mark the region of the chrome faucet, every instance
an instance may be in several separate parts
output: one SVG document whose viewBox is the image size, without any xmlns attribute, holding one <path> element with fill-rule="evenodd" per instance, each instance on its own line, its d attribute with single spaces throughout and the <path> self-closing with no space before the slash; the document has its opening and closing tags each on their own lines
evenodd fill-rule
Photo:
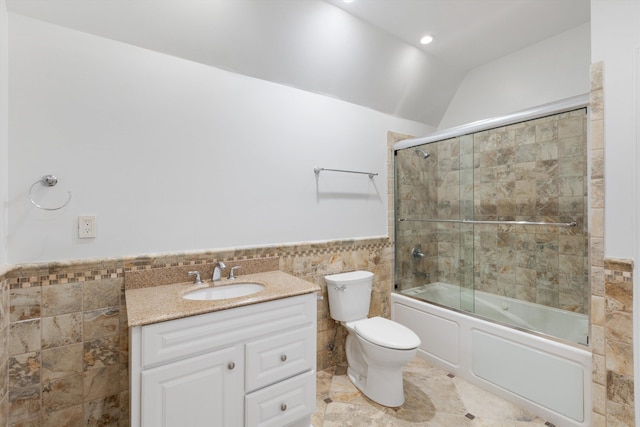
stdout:
<svg viewBox="0 0 640 427">
<path fill-rule="evenodd" d="M 226 265 L 222 261 L 218 261 L 215 265 L 212 277 L 212 281 L 217 281 L 221 280 L 221 271 L 225 269 Z"/>
<path fill-rule="evenodd" d="M 235 270 L 239 269 L 242 267 L 240 266 L 235 266 L 231 268 L 229 274 L 228 279 L 232 280 L 235 279 Z"/>
<path fill-rule="evenodd" d="M 194 283 L 195 284 L 202 284 L 201 276 L 199 271 L 189 271 L 188 274 L 190 276 L 196 276 Z"/>
</svg>

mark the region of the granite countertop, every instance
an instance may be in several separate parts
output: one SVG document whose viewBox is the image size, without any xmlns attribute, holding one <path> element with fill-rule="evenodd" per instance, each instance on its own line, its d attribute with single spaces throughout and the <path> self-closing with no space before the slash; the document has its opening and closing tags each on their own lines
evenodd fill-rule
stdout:
<svg viewBox="0 0 640 427">
<path fill-rule="evenodd" d="M 182 295 L 193 290 L 212 286 L 212 282 L 207 281 L 199 285 L 190 282 L 148 287 L 136 289 L 129 289 L 125 291 L 129 326 L 140 326 L 184 317 L 238 307 L 320 291 L 320 287 L 314 284 L 280 271 L 270 271 L 266 272 L 237 276 L 235 280 L 224 279 L 215 283 L 215 287 L 247 282 L 264 284 L 265 289 L 257 293 L 245 296 L 220 300 L 212 300 L 204 301 L 183 299 Z"/>
</svg>

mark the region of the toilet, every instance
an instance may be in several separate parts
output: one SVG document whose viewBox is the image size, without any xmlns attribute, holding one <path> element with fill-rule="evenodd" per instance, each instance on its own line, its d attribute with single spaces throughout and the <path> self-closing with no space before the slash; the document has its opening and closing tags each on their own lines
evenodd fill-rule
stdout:
<svg viewBox="0 0 640 427">
<path fill-rule="evenodd" d="M 382 317 L 367 318 L 371 297 L 373 273 L 366 271 L 354 271 L 325 276 L 328 291 L 330 316 L 347 328 L 348 334 L 345 347 L 348 365 L 347 374 L 354 385 L 370 399 L 384 406 L 397 407 L 404 403 L 404 395 L 402 373 L 403 366 L 415 356 L 420 342 L 419 337 L 407 327 Z"/>
</svg>

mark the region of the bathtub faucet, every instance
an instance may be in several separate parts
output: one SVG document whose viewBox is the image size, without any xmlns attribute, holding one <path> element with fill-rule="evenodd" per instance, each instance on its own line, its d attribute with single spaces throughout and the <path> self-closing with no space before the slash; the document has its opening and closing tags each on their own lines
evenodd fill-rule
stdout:
<svg viewBox="0 0 640 427">
<path fill-rule="evenodd" d="M 421 259 L 425 257 L 424 253 L 422 252 L 421 245 L 418 245 L 412 249 L 412 255 L 415 261 L 416 260 Z"/>
</svg>

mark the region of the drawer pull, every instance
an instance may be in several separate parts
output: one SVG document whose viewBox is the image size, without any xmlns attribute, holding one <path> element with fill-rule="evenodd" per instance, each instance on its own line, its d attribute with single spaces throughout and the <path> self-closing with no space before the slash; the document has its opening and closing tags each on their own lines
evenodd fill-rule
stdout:
<svg viewBox="0 0 640 427">
<path fill-rule="evenodd" d="M 280 408 L 282 412 L 285 412 L 287 410 L 287 406 L 286 404 L 282 404 Z"/>
<path fill-rule="evenodd" d="M 228 365 L 228 369 L 231 370 L 233 370 L 235 368 L 235 364 L 234 362 L 230 362 Z"/>
<path fill-rule="evenodd" d="M 285 355 L 281 355 L 280 359 L 281 359 L 282 362 L 285 362 L 287 360 L 287 356 Z"/>
</svg>

